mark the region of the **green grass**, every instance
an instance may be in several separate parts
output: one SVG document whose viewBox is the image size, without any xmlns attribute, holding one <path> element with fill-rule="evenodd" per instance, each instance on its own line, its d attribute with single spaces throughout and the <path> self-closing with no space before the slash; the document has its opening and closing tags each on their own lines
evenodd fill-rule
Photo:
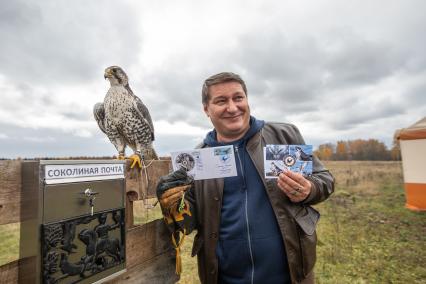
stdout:
<svg viewBox="0 0 426 284">
<path fill-rule="evenodd" d="M 161 209 L 159 203 L 155 202 L 157 201 L 156 197 L 151 199 L 135 201 L 133 204 L 134 210 L 134 225 L 142 225 L 157 219 L 161 219 L 162 217 Z"/>
<path fill-rule="evenodd" d="M 414 212 L 404 208 L 405 200 L 402 178 L 401 164 L 397 162 L 329 162 L 325 164 L 336 177 L 336 192 L 325 202 L 316 207 L 322 214 L 318 228 L 318 256 L 315 270 L 317 283 L 426 283 L 426 255 L 424 250 L 426 242 L 426 212 Z M 0 225 L 0 265 L 18 259 L 19 224 Z M 190 234 L 184 241 L 182 254 L 183 272 L 179 283 L 199 283 L 197 271 L 196 259 L 190 256 L 194 234 Z M 135 224 L 142 224 L 161 217 L 161 212 L 158 205 L 152 209 L 148 209 L 146 204 L 152 204 L 154 200 L 148 200 L 145 205 L 141 202 L 135 203 Z"/>
<path fill-rule="evenodd" d="M 424 250 L 426 239 L 426 214 L 407 210 L 404 206 L 405 200 L 399 163 L 364 163 L 356 162 L 343 164 L 334 162 L 328 165 L 332 172 L 336 172 L 337 184 L 336 192 L 328 201 L 317 206 L 322 215 L 318 230 L 319 241 L 318 250 L 318 261 L 315 268 L 317 283 L 426 283 L 426 257 Z M 341 168 L 346 165 L 346 172 Z"/>
<path fill-rule="evenodd" d="M 0 225 L 0 266 L 7 263 L 11 262 L 19 258 L 19 240 L 20 238 L 19 233 L 20 223 L 11 223 L 13 224 Z"/>
</svg>

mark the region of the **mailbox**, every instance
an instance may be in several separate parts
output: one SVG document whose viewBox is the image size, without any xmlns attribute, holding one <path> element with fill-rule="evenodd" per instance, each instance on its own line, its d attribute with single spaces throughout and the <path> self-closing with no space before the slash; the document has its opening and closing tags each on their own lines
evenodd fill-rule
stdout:
<svg viewBox="0 0 426 284">
<path fill-rule="evenodd" d="M 19 283 L 99 283 L 112 278 L 125 271 L 125 166 L 124 161 L 106 160 L 50 160 L 26 162 L 22 163 L 22 187 L 24 192 L 32 197 L 31 205 L 23 206 L 24 215 L 34 216 L 21 223 L 21 243 L 20 247 L 21 257 L 27 257 L 34 260 L 19 272 Z"/>
</svg>

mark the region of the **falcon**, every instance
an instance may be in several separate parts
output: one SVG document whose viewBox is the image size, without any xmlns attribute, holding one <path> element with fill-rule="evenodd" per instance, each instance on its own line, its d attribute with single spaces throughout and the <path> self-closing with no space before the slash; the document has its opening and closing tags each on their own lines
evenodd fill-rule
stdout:
<svg viewBox="0 0 426 284">
<path fill-rule="evenodd" d="M 312 154 L 308 154 L 304 152 L 302 148 L 298 146 L 294 147 L 296 148 L 295 155 L 296 153 L 296 158 L 301 161 L 312 161 Z"/>
<path fill-rule="evenodd" d="M 128 158 L 132 161 L 131 168 L 137 165 L 141 168 L 141 159 L 159 159 L 152 145 L 154 138 L 154 129 L 150 113 L 139 97 L 133 94 L 128 82 L 128 77 L 121 67 L 115 66 L 111 66 L 105 69 L 104 78 L 109 80 L 110 86 L 103 103 L 96 103 L 94 107 L 94 116 L 100 128 L 107 136 L 118 152 L 118 159 L 125 159 L 125 149 L 127 145 L 135 152 Z"/>
</svg>

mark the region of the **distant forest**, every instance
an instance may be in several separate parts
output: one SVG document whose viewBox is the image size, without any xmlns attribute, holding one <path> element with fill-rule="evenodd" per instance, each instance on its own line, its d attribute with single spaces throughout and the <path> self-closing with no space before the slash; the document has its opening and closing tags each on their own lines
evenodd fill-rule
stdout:
<svg viewBox="0 0 426 284">
<path fill-rule="evenodd" d="M 329 143 L 321 144 L 314 153 L 322 160 L 363 160 L 386 161 L 394 161 L 401 160 L 400 148 L 398 143 L 395 142 L 390 150 L 384 143 L 374 139 L 362 140 L 364 139 L 355 139 L 357 140 L 339 141 L 335 144 Z"/>
<path fill-rule="evenodd" d="M 400 148 L 398 143 L 395 142 L 390 150 L 384 143 L 376 139 L 370 139 L 366 140 L 360 139 L 355 140 L 339 141 L 335 144 L 329 143 L 319 145 L 318 149 L 313 152 L 316 156 L 322 160 L 363 160 L 386 161 L 396 161 L 401 160 Z M 79 157 L 48 157 L 26 158 L 17 157 L 16 159 L 21 160 L 64 160 L 73 159 L 77 160 L 82 159 L 115 159 L 117 156 L 105 156 L 101 157 L 85 156 L 81 156 Z M 160 159 L 169 159 L 169 157 L 160 157 Z M 0 160 L 11 160 L 4 158 L 0 158 Z"/>
</svg>

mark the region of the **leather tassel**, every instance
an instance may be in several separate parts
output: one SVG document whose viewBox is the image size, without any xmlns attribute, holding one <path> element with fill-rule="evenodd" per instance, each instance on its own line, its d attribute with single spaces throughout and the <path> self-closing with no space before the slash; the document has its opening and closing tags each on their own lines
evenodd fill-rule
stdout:
<svg viewBox="0 0 426 284">
<path fill-rule="evenodd" d="M 176 242 L 176 240 L 174 234 L 172 234 L 172 242 L 176 252 L 176 274 L 179 275 L 181 274 L 182 270 L 181 250 L 181 247 L 183 243 L 185 236 L 185 228 L 181 236 L 181 231 L 177 231 L 176 233 L 177 233 L 179 238 L 179 242 Z"/>
</svg>

